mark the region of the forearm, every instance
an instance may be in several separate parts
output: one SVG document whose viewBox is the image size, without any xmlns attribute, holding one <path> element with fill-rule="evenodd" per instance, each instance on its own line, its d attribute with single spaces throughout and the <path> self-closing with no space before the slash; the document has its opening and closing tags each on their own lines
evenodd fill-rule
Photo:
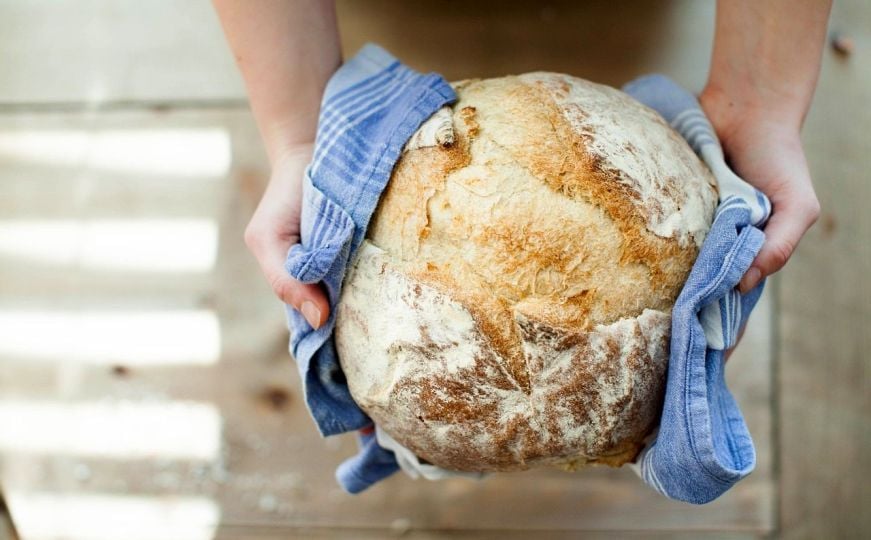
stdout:
<svg viewBox="0 0 871 540">
<path fill-rule="evenodd" d="M 798 132 L 809 107 L 817 81 L 831 0 L 719 0 L 717 7 L 715 37 L 709 80 L 701 98 L 710 104 L 717 103 L 722 115 L 742 114 L 746 111 L 763 113 L 767 119 L 780 123 L 784 128 Z M 730 124 L 722 120 L 721 125 Z"/>
<path fill-rule="evenodd" d="M 767 239 L 740 283 L 739 289 L 743 294 L 756 287 L 761 279 L 779 270 L 787 262 L 804 234 L 817 218 L 820 210 L 803 150 L 799 133 L 816 87 L 831 0 L 718 0 L 714 46 L 708 83 L 698 99 L 717 133 L 729 163 L 738 174 L 765 194 L 772 203 L 773 213 L 763 228 Z"/>
<path fill-rule="evenodd" d="M 326 83 L 341 62 L 340 44 L 336 27 L 334 4 L 332 0 L 213 0 L 216 9 L 238 66 L 244 79 L 254 115 L 270 159 L 273 164 L 287 152 L 312 143 L 315 136 L 320 100 Z"/>
</svg>

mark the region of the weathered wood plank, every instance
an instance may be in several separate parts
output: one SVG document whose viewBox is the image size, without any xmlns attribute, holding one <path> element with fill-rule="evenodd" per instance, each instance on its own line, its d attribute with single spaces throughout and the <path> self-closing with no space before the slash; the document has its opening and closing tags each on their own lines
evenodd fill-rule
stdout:
<svg viewBox="0 0 871 540">
<path fill-rule="evenodd" d="M 302 403 L 297 377 L 285 349 L 287 337 L 281 312 L 242 243 L 240 233 L 255 201 L 245 197 L 242 186 L 265 178 L 263 157 L 239 156 L 247 138 L 256 138 L 247 112 L 211 112 L 210 123 L 227 127 L 237 165 L 217 184 L 194 178 L 174 181 L 86 169 L 77 176 L 85 185 L 129 184 L 131 204 L 119 205 L 96 194 L 73 200 L 73 207 L 59 211 L 50 205 L 35 216 L 41 219 L 76 216 L 122 216 L 129 221 L 183 215 L 181 202 L 159 203 L 183 192 L 194 216 L 217 220 L 220 235 L 214 268 L 200 274 L 93 270 L 74 261 L 59 266 L 3 254 L 4 288 L 0 300 L 0 310 L 26 310 L 64 316 L 70 325 L 78 324 L 77 314 L 98 311 L 203 311 L 215 313 L 220 338 L 218 363 L 129 364 L 122 342 L 117 359 L 72 358 L 55 348 L 55 357 L 34 359 L 29 351 L 7 352 L 0 362 L 0 410 L 13 406 L 33 416 L 44 430 L 44 411 L 75 411 L 87 406 L 121 438 L 138 436 L 110 412 L 123 404 L 132 423 L 154 414 L 165 414 L 167 433 L 202 430 L 200 415 L 219 414 L 219 432 L 203 431 L 221 451 L 211 454 L 195 453 L 168 440 L 163 443 L 174 455 L 145 454 L 116 437 L 105 440 L 110 449 L 90 447 L 73 433 L 65 446 L 63 436 L 27 443 L 6 440 L 0 456 L 0 478 L 8 491 L 13 511 L 33 520 L 33 505 L 73 508 L 99 499 L 124 510 L 132 505 L 160 507 L 181 496 L 180 509 L 214 505 L 224 526 L 252 525 L 387 530 L 398 520 L 415 530 L 541 530 L 694 531 L 763 533 L 771 528 L 772 495 L 767 433 L 769 402 L 767 315 L 763 307 L 743 349 L 730 362 L 730 371 L 760 448 L 760 468 L 752 477 L 717 502 L 701 508 L 668 501 L 647 488 L 628 470 L 597 469 L 577 474 L 543 471 L 497 476 L 482 481 L 413 482 L 399 474 L 358 498 L 343 494 L 332 480 L 335 466 L 355 450 L 351 437 L 323 440 L 317 434 Z M 63 167 L 28 176 L 25 184 L 16 183 L 20 169 L 0 169 L 0 199 L 8 193 L 30 199 L 63 172 Z M 203 112 L 155 113 L 123 113 L 124 121 L 148 131 L 203 123 Z M 92 131 L 99 134 L 103 122 L 114 126 L 120 119 L 105 115 L 87 121 Z M 59 115 L 58 126 L 75 127 L 78 115 Z M 152 424 L 143 444 L 165 436 Z M 28 124 L 28 115 L 15 115 L 6 126 Z M 42 115 L 40 130 L 52 123 Z M 32 279 L 43 271 L 47 281 Z M 191 334 L 187 346 L 201 338 Z"/>
<path fill-rule="evenodd" d="M 440 72 L 451 80 L 488 77 L 542 70 L 568 73 L 595 81 L 618 86 L 639 75 L 655 71 L 666 73 L 692 88 L 700 89 L 705 82 L 712 38 L 714 3 L 685 0 L 652 3 L 642 0 L 615 2 L 558 0 L 544 3 L 490 0 L 471 2 L 449 2 L 434 0 L 401 3 L 388 0 L 337 0 L 344 54 L 352 54 L 369 40 L 381 44 L 417 69 Z"/>
<path fill-rule="evenodd" d="M 154 0 L 138 5 L 101 0 L 61 1 L 32 0 L 0 2 L 0 65 L 4 66 L 0 91 L 0 104 L 59 104 L 99 106 L 108 102 L 229 100 L 241 101 L 245 98 L 244 87 L 210 4 L 206 1 L 176 2 L 172 0 Z M 75 48 L 63 45 L 75 42 Z"/>
<path fill-rule="evenodd" d="M 817 226 L 808 234 L 780 279 L 779 306 L 781 315 L 779 364 L 781 485 L 780 500 L 781 524 L 784 538 L 864 538 L 871 529 L 871 491 L 867 477 L 871 471 L 871 356 L 871 288 L 867 282 L 871 272 L 871 212 L 867 209 L 870 196 L 871 145 L 868 139 L 871 111 L 871 5 L 861 0 L 847 0 L 835 3 L 831 27 L 855 39 L 855 53 L 845 59 L 827 48 L 816 98 L 804 130 L 805 143 L 823 213 Z"/>
<path fill-rule="evenodd" d="M 445 539 L 474 540 L 575 540 L 581 537 L 587 540 L 610 540 L 617 538 L 632 540 L 692 540 L 696 539 L 711 540 L 750 540 L 764 537 L 752 533 L 693 531 L 673 531 L 658 533 L 631 531 L 542 531 L 528 530 L 524 531 L 504 530 L 469 531 L 426 531 L 408 530 L 403 522 L 397 522 L 396 526 L 389 529 L 348 529 L 321 527 L 317 528 L 294 528 L 276 527 L 272 528 L 250 527 L 222 527 L 217 531 L 216 540 L 309 540 L 335 539 L 378 540 L 397 538 L 409 540 L 441 540 Z"/>
<path fill-rule="evenodd" d="M 321 440 L 304 409 L 297 376 L 287 354 L 283 316 L 240 238 L 266 176 L 266 164 L 250 114 L 241 110 L 123 111 L 80 114 L 7 114 L 0 116 L 0 133 L 42 132 L 83 133 L 218 129 L 229 134 L 232 167 L 217 178 L 107 168 L 87 158 L 71 163 L 13 153 L 0 155 L 0 219 L 73 220 L 106 219 L 202 219 L 216 222 L 218 243 L 214 266 L 203 272 L 106 271 L 89 267 L 80 260 L 59 264 L 0 254 L 0 310 L 27 310 L 64 315 L 75 326 L 77 313 L 111 310 L 205 312 L 215 317 L 219 339 L 217 363 L 127 365 L 125 353 L 98 363 L 62 354 L 36 359 L 27 353 L 0 354 L 0 409 L 13 401 L 43 423 L 45 410 L 73 411 L 92 406 L 104 413 L 123 403 L 136 413 L 114 424 L 111 413 L 103 420 L 130 439 L 150 446 L 155 438 L 177 455 L 145 455 L 121 441 L 108 439 L 103 449 L 63 447 L 63 437 L 28 443 L 43 448 L 35 452 L 8 444 L 0 450 L 0 482 L 10 492 L 11 505 L 54 505 L 54 516 L 97 500 L 123 511 L 138 508 L 194 512 L 186 523 L 222 537 L 378 537 L 407 530 L 411 538 L 566 537 L 587 536 L 744 538 L 767 534 L 774 527 L 770 403 L 770 305 L 766 296 L 741 349 L 730 360 L 728 373 L 759 449 L 759 470 L 719 501 L 701 508 L 667 501 L 643 486 L 628 470 L 599 469 L 577 474 L 542 471 L 493 477 L 479 483 L 456 480 L 440 483 L 415 482 L 398 475 L 357 498 L 342 493 L 332 480 L 335 465 L 355 451 L 351 437 Z M 545 7 L 519 2 L 447 3 L 428 0 L 417 5 L 371 0 L 338 3 L 346 50 L 352 52 L 367 39 L 380 42 L 419 68 L 444 71 L 451 79 L 541 69 L 565 71 L 616 85 L 642 72 L 666 71 L 691 87 L 700 87 L 706 72 L 712 3 L 680 1 L 666 9 L 644 3 L 555 2 Z M 121 87 L 113 77 L 102 99 L 215 98 L 238 90 L 214 73 L 189 76 L 217 83 L 206 93 L 177 92 L 179 64 L 165 65 L 165 73 L 146 61 L 154 80 Z M 157 412 L 165 415 L 165 429 L 143 426 L 146 438 L 126 429 L 123 420 Z M 198 453 L 171 441 L 183 439 L 185 431 L 201 433 L 200 442 L 216 439 L 217 453 L 205 444 Z M 72 85 L 68 97 L 34 93 L 38 99 L 81 100 L 80 86 Z M 201 21 L 204 44 L 220 37 L 218 28 Z M 0 47 L 20 39 L 21 33 L 0 33 Z M 180 427 L 174 438 L 165 436 L 171 426 Z M 217 417 L 219 426 L 212 431 L 208 419 Z M 126 21 L 126 12 L 106 15 Z"/>
</svg>

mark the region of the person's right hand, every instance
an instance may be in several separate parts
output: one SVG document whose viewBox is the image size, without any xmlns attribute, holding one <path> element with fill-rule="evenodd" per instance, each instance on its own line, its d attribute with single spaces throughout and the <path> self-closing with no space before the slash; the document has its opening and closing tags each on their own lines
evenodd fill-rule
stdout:
<svg viewBox="0 0 871 540">
<path fill-rule="evenodd" d="M 281 300 L 301 313 L 313 328 L 318 329 L 329 317 L 329 306 L 325 293 L 319 284 L 304 284 L 291 277 L 285 269 L 284 263 L 290 247 L 299 242 L 302 193 L 302 182 L 305 169 L 312 156 L 313 144 L 309 143 L 287 149 L 274 162 L 269 183 L 245 231 L 245 242 L 256 258 L 265 277 L 275 293 Z"/>
</svg>

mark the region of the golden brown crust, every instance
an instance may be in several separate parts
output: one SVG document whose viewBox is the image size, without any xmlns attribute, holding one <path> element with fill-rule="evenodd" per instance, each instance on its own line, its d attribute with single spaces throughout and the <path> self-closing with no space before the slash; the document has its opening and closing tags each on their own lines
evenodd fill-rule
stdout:
<svg viewBox="0 0 871 540">
<path fill-rule="evenodd" d="M 470 471 L 518 470 L 545 464 L 563 464 L 571 468 L 590 463 L 617 465 L 634 457 L 644 435 L 654 426 L 662 396 L 669 326 L 669 315 L 647 309 L 641 316 L 586 331 L 569 331 L 518 315 L 515 321 L 529 373 L 529 389 L 520 388 L 480 326 L 482 319 L 451 291 L 421 283 L 383 252 L 366 241 L 338 310 L 337 349 L 355 399 L 382 428 L 425 461 L 453 470 Z"/>
<path fill-rule="evenodd" d="M 583 136 L 575 133 L 546 90 L 539 85 L 525 85 L 523 91 L 529 93 L 527 101 L 537 102 L 544 109 L 543 113 L 551 124 L 559 144 L 554 152 L 536 152 L 531 155 L 516 154 L 518 161 L 526 166 L 553 189 L 569 197 L 591 202 L 603 208 L 620 229 L 623 236 L 620 263 L 640 263 L 648 266 L 654 286 L 662 287 L 662 296 L 666 298 L 673 297 L 687 276 L 679 272 L 668 272 L 663 266 L 675 264 L 687 269 L 698 253 L 694 245 L 681 247 L 677 239 L 659 237 L 647 230 L 644 217 L 641 213 L 638 195 L 619 179 L 616 173 L 602 166 L 601 161 L 587 151 Z M 666 182 L 665 189 L 677 192 L 677 186 Z M 632 152 L 633 148 L 627 148 L 626 152 Z"/>
<path fill-rule="evenodd" d="M 591 462 L 618 465 L 633 458 L 658 415 L 667 358 L 668 312 L 696 256 L 699 231 L 672 208 L 696 205 L 709 225 L 715 197 L 706 183 L 708 172 L 662 121 L 607 90 L 577 79 L 547 73 L 457 84 L 459 99 L 454 108 L 455 137 L 452 146 L 411 149 L 399 160 L 368 231 L 369 256 L 359 258 L 346 280 L 336 332 L 337 345 L 355 400 L 394 438 L 430 463 L 457 470 L 513 470 L 545 463 L 562 463 L 569 467 Z M 625 144 L 627 171 L 616 168 L 599 144 L 614 126 L 584 122 L 621 113 L 640 115 L 633 137 L 648 137 L 673 154 L 676 165 L 651 158 L 649 146 Z M 586 109 L 581 90 L 600 100 Z M 655 178 L 656 171 L 668 172 L 668 178 Z"/>
</svg>

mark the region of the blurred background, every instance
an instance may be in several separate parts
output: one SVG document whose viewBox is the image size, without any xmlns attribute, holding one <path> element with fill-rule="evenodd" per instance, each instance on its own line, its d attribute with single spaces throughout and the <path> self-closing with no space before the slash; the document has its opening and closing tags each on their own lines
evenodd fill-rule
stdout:
<svg viewBox="0 0 871 540">
<path fill-rule="evenodd" d="M 288 352 L 283 313 L 242 243 L 242 232 L 265 184 L 269 170 L 235 65 L 208 1 L 0 0 L 0 488 L 7 504 L 0 506 L 0 539 L 319 538 L 858 538 L 870 533 L 871 430 L 868 375 L 871 326 L 871 225 L 866 201 L 871 197 L 871 4 L 864 0 L 836 0 L 830 29 L 847 39 L 825 48 L 821 80 L 803 136 L 824 213 L 784 272 L 772 281 L 727 372 L 757 445 L 758 470 L 716 502 L 700 507 L 671 502 L 650 491 L 628 470 L 597 469 L 573 474 L 541 471 L 503 475 L 478 482 L 457 479 L 434 484 L 397 475 L 356 497 L 343 493 L 333 481 L 334 466 L 356 451 L 352 436 L 321 440 L 304 407 L 298 378 Z M 418 70 L 439 71 L 451 80 L 550 69 L 617 86 L 644 72 L 659 71 L 698 91 L 705 82 L 713 28 L 713 0 L 579 2 L 342 0 L 337 5 L 346 56 L 368 41 L 378 42 Z"/>
</svg>

